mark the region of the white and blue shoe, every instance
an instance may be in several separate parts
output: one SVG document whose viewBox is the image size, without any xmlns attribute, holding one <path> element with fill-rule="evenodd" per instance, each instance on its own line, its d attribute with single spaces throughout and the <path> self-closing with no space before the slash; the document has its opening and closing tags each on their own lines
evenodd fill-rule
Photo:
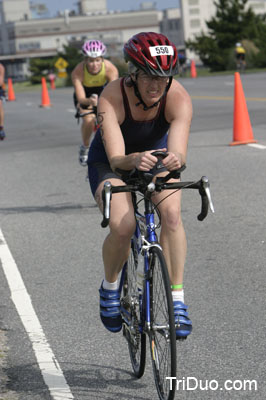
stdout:
<svg viewBox="0 0 266 400">
<path fill-rule="evenodd" d="M 187 313 L 188 306 L 186 305 L 181 301 L 175 301 L 173 302 L 174 308 L 174 312 L 176 331 L 176 339 L 185 339 L 190 333 L 191 335 L 192 327 L 192 323 L 188 316 L 188 311 Z"/>
<path fill-rule="evenodd" d="M 112 332 L 119 332 L 122 328 L 122 319 L 120 311 L 120 294 L 119 290 L 108 290 L 103 288 L 102 284 L 99 290 L 100 296 L 100 315 L 102 322 L 107 329 Z"/>
</svg>

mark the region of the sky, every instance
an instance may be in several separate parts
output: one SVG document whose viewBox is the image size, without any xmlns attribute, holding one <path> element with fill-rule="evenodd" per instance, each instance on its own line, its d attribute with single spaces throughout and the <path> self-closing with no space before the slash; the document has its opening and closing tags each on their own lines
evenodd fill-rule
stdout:
<svg viewBox="0 0 266 400">
<path fill-rule="evenodd" d="M 32 3 L 41 3 L 45 4 L 49 11 L 51 17 L 56 15 L 58 11 L 62 11 L 66 9 L 73 10 L 77 10 L 77 0 L 31 0 Z M 107 0 L 107 6 L 108 10 L 119 10 L 124 11 L 131 10 L 135 10 L 139 9 L 139 4 L 145 1 L 143 0 Z M 176 8 L 179 4 L 179 0 L 154 0 L 157 5 L 157 9 Z"/>
</svg>

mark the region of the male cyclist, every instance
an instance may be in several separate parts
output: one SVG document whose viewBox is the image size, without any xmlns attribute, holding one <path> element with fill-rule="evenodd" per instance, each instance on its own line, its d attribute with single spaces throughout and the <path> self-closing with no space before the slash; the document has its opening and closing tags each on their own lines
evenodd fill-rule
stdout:
<svg viewBox="0 0 266 400">
<path fill-rule="evenodd" d="M 245 58 L 245 54 L 246 52 L 244 48 L 240 42 L 238 42 L 237 44 L 236 42 L 235 51 L 236 63 L 237 69 L 244 69 L 246 64 Z"/>
<path fill-rule="evenodd" d="M 185 50 L 181 49 L 179 50 L 178 51 L 178 55 L 179 71 L 179 75 L 182 77 L 185 72 L 186 63 L 186 59 Z"/>
<path fill-rule="evenodd" d="M 173 77 L 178 72 L 178 58 L 176 46 L 163 35 L 151 32 L 142 32 L 133 36 L 124 46 L 124 54 L 129 70 L 128 76 L 111 82 L 102 92 L 98 106 L 98 122 L 100 126 L 92 142 L 89 153 L 88 166 L 91 189 L 100 209 L 102 210 L 101 192 L 105 181 L 109 180 L 114 186 L 124 184 L 115 172 L 117 168 L 127 170 L 136 168 L 143 171 L 152 170 L 158 159 L 151 154 L 154 150 L 167 150 L 168 155 L 162 162 L 166 170 L 160 174 L 165 175 L 169 171 L 178 169 L 186 162 L 187 146 L 192 114 L 192 105 L 190 97 L 187 92 Z M 103 257 L 105 276 L 100 289 L 100 316 L 105 327 L 112 332 L 121 331 L 120 299 L 118 275 L 128 257 L 130 248 L 130 240 L 135 228 L 135 220 L 130 193 L 119 193 L 112 197 L 110 224 L 110 231 L 103 244 Z M 173 295 L 175 320 L 178 325 L 176 332 L 177 339 L 191 334 L 192 324 L 188 316 L 187 307 L 184 303 L 183 276 L 186 253 L 186 237 L 181 218 L 181 192 L 168 190 L 171 196 L 167 197 L 165 193 L 156 193 L 153 198 L 159 209 L 161 216 L 161 227 L 160 240 L 168 266 Z"/>
<path fill-rule="evenodd" d="M 79 160 L 81 165 L 86 166 L 87 164 L 88 155 L 90 140 L 95 127 L 96 119 L 95 108 L 97 105 L 98 97 L 107 83 L 118 78 L 119 74 L 117 69 L 110 61 L 103 58 L 106 52 L 106 47 L 100 40 L 89 40 L 84 43 L 82 47 L 82 52 L 84 56 L 84 60 L 78 64 L 72 72 L 71 76 L 74 89 L 74 103 L 79 113 L 80 108 L 88 108 L 92 113 L 87 115 L 82 118 L 82 124 L 81 128 L 82 136 L 82 144 L 79 151 Z"/>
<path fill-rule="evenodd" d="M 5 99 L 5 91 L 4 87 L 5 87 L 4 81 L 5 77 L 5 70 L 4 66 L 0 63 L 0 140 L 4 140 L 6 136 L 5 134 L 4 127 L 4 113 L 3 102 Z"/>
</svg>

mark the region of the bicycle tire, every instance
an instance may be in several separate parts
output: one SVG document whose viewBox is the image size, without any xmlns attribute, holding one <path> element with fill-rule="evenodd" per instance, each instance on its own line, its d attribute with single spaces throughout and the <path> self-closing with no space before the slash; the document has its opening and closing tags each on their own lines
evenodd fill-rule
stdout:
<svg viewBox="0 0 266 400">
<path fill-rule="evenodd" d="M 240 72 L 244 73 L 245 71 L 246 66 L 244 62 L 242 61 L 240 65 Z"/>
<path fill-rule="evenodd" d="M 165 259 L 161 249 L 157 247 L 153 247 L 150 252 L 149 257 L 149 262 L 151 271 L 150 288 L 150 300 L 151 322 L 151 328 L 149 336 L 153 373 L 157 391 L 161 400 L 173 400 L 175 395 L 176 379 L 165 379 L 171 377 L 176 378 L 176 339 L 174 315 L 172 296 L 168 271 Z"/>
<path fill-rule="evenodd" d="M 146 361 L 146 337 L 145 333 L 141 333 L 139 328 L 141 323 L 140 318 L 140 308 L 139 293 L 137 285 L 137 265 L 139 260 L 136 241 L 132 240 L 130 253 L 127 262 L 124 267 L 124 277 L 122 289 L 121 302 L 122 317 L 124 321 L 123 328 L 123 333 L 127 340 L 130 358 L 134 374 L 137 378 L 143 377 Z"/>
</svg>

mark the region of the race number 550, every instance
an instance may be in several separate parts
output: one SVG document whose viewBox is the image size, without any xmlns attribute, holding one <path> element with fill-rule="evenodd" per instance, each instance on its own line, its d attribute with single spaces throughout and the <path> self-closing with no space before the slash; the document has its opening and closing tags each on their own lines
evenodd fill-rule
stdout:
<svg viewBox="0 0 266 400">
<path fill-rule="evenodd" d="M 149 48 L 151 56 L 155 56 L 168 55 L 174 55 L 174 51 L 172 46 L 154 46 Z"/>
</svg>

